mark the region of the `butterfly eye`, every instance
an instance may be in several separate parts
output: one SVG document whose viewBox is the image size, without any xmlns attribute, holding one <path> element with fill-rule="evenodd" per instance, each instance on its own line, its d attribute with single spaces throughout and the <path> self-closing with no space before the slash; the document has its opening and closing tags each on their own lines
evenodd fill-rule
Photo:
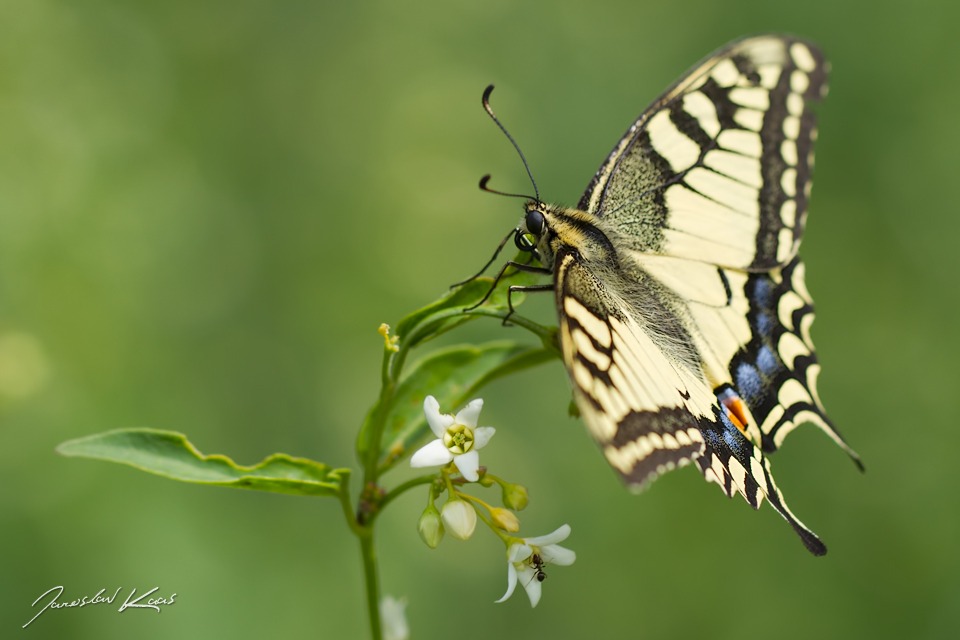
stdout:
<svg viewBox="0 0 960 640">
<path fill-rule="evenodd" d="M 544 216 L 540 211 L 534 210 L 529 210 L 526 212 L 525 223 L 528 231 L 538 237 L 543 232 L 544 222 Z"/>
</svg>

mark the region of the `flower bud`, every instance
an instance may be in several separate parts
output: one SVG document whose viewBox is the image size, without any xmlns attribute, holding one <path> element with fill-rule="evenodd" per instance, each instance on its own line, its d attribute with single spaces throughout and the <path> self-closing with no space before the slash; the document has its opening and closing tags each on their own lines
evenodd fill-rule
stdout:
<svg viewBox="0 0 960 640">
<path fill-rule="evenodd" d="M 447 500 L 442 509 L 441 514 L 442 521 L 448 533 L 455 538 L 462 540 L 466 540 L 470 538 L 475 530 L 477 519 L 476 513 L 473 507 L 462 500 L 458 498 Z"/>
<path fill-rule="evenodd" d="M 516 484 L 504 483 L 502 486 L 502 501 L 505 507 L 517 511 L 524 509 L 529 504 L 529 495 L 527 489 L 522 485 Z"/>
<path fill-rule="evenodd" d="M 519 531 L 519 520 L 514 514 L 507 510 L 502 508 L 493 508 L 490 512 L 492 521 L 495 526 L 508 532 L 515 532 Z"/>
<path fill-rule="evenodd" d="M 445 532 L 440 513 L 432 503 L 424 510 L 419 521 L 418 530 L 421 539 L 432 549 L 436 548 L 439 544 L 443 537 Z"/>
</svg>

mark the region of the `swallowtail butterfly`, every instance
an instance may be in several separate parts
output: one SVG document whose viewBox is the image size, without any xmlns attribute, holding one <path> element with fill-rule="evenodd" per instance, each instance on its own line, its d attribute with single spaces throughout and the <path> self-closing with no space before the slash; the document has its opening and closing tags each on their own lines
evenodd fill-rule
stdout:
<svg viewBox="0 0 960 640">
<path fill-rule="evenodd" d="M 510 262 L 521 269 L 551 274 L 554 283 L 535 287 L 512 286 L 512 291 L 553 289 L 556 299 L 560 345 L 579 411 L 605 456 L 631 488 L 642 489 L 663 473 L 692 462 L 730 497 L 739 492 L 755 510 L 765 498 L 790 523 L 810 552 L 823 556 L 827 547 L 789 510 L 773 479 L 768 458 L 798 424 L 812 421 L 861 463 L 826 416 L 815 387 L 820 369 L 809 334 L 814 310 L 804 282 L 804 266 L 797 254 L 807 216 L 816 125 L 808 103 L 821 100 L 827 90 L 827 64 L 815 45 L 795 38 L 769 35 L 732 42 L 696 66 L 653 102 L 627 130 L 589 184 L 576 209 L 547 205 L 537 198 L 528 202 L 514 240 L 540 262 L 540 268 Z"/>
</svg>

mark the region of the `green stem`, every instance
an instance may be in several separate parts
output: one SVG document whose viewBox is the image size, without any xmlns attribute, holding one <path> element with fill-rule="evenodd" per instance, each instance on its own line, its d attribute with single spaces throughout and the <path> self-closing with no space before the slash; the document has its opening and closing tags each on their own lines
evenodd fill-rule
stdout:
<svg viewBox="0 0 960 640">
<path fill-rule="evenodd" d="M 448 500 L 455 498 L 456 490 L 455 490 L 451 479 L 449 475 L 449 467 L 448 467 L 441 470 L 442 477 L 448 491 Z"/>
<path fill-rule="evenodd" d="M 353 533 L 358 536 L 363 536 L 363 529 L 357 520 L 350 501 L 349 484 L 351 473 L 349 469 L 343 469 L 340 473 L 340 481 L 338 495 L 344 514 L 347 523 Z"/>
<path fill-rule="evenodd" d="M 482 513 L 482 511 L 471 504 L 479 518 L 497 535 L 507 544 L 509 545 L 510 541 L 513 536 L 505 533 L 495 526 L 489 518 Z"/>
<path fill-rule="evenodd" d="M 370 445 L 364 465 L 364 486 L 375 484 L 378 476 L 378 464 L 380 453 L 380 447 L 382 435 L 385 425 L 390 403 L 396 390 L 395 378 L 391 373 L 390 364 L 395 352 L 391 349 L 385 349 L 382 366 L 382 387 L 380 397 L 373 416 L 371 416 L 372 427 L 368 437 Z"/>
<path fill-rule="evenodd" d="M 366 530 L 365 534 L 359 536 L 363 562 L 367 597 L 368 611 L 371 627 L 371 640 L 382 640 L 382 630 L 379 607 L 380 597 L 378 575 L 372 530 Z"/>
<path fill-rule="evenodd" d="M 538 336 L 541 340 L 545 348 L 552 349 L 559 352 L 556 329 L 552 327 L 548 327 L 535 322 L 514 312 L 509 318 L 508 322 L 528 330 Z M 477 316 L 498 318 L 502 320 L 507 318 L 509 312 L 495 309 L 486 309 L 481 307 L 463 314 L 470 316 Z"/>
<path fill-rule="evenodd" d="M 411 479 L 399 485 L 390 491 L 380 500 L 378 513 L 388 504 L 395 499 L 410 489 L 423 484 L 428 484 L 436 480 L 437 474 L 432 474 Z"/>
</svg>

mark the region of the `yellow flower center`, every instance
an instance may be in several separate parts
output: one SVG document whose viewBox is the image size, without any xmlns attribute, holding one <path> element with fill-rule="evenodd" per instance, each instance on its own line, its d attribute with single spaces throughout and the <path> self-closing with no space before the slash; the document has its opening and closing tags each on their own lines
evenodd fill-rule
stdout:
<svg viewBox="0 0 960 640">
<path fill-rule="evenodd" d="M 452 454 L 459 455 L 463 454 L 473 449 L 474 439 L 474 433 L 472 429 L 464 425 L 455 424 L 446 430 L 443 440 L 445 445 Z"/>
</svg>

